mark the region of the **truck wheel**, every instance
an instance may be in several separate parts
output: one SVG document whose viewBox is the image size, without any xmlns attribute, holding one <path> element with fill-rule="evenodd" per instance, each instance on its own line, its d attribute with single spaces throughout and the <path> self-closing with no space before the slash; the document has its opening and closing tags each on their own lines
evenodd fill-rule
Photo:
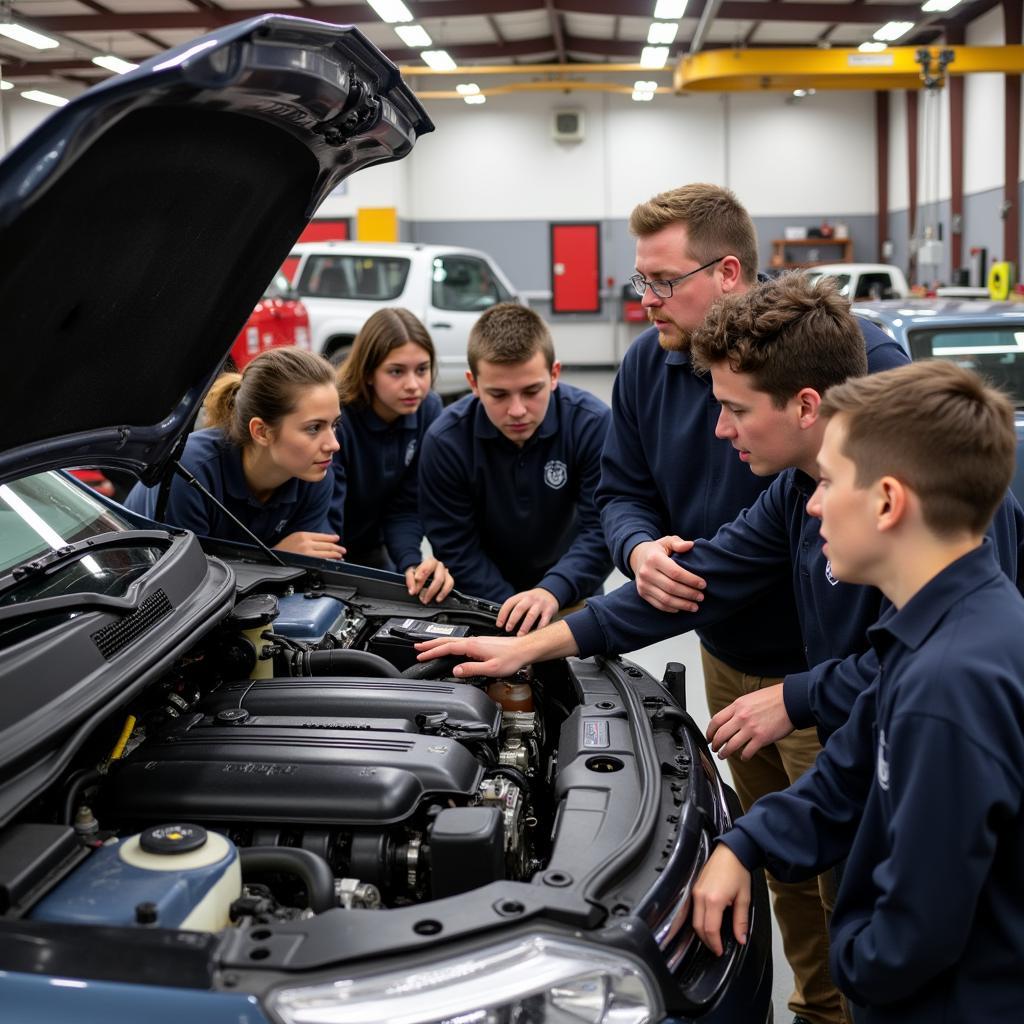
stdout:
<svg viewBox="0 0 1024 1024">
<path fill-rule="evenodd" d="M 338 367 L 346 360 L 352 349 L 353 338 L 349 337 L 336 337 L 328 340 L 323 350 L 323 354 L 334 366 Z"/>
</svg>

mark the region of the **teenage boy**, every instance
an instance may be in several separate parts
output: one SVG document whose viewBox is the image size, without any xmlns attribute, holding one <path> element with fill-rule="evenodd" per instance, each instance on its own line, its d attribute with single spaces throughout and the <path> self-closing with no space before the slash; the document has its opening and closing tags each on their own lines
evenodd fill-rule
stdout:
<svg viewBox="0 0 1024 1024">
<path fill-rule="evenodd" d="M 708 377 L 694 373 L 689 341 L 718 297 L 743 294 L 758 285 L 758 243 L 751 216 L 730 190 L 711 184 L 690 184 L 655 196 L 633 209 L 629 227 L 636 239 L 634 283 L 652 325 L 629 346 L 615 379 L 611 418 L 597 497 L 605 533 L 616 566 L 636 583 L 639 595 L 662 610 L 680 610 L 700 593 L 689 585 L 695 582 L 670 555 L 685 550 L 679 538 L 708 538 L 756 500 L 772 478 L 755 476 L 738 460 L 728 440 L 714 435 L 718 412 Z M 716 622 L 700 625 L 701 657 L 709 707 L 716 714 L 743 694 L 807 668 L 790 583 L 787 579 Z M 774 906 L 796 986 L 788 1005 L 793 1013 L 812 1024 L 835 1024 L 842 1020 L 839 997 L 827 974 L 827 939 L 817 887 L 812 883 L 773 885 Z M 741 804 L 747 808 L 762 794 L 785 788 L 811 765 L 820 748 L 813 730 L 807 729 L 767 746 L 754 760 L 729 762 Z M 859 321 L 871 373 L 908 362 L 900 346 L 870 323 Z"/>
<path fill-rule="evenodd" d="M 880 588 L 896 610 L 868 633 L 881 667 L 877 679 L 859 698 L 848 723 L 830 739 L 812 770 L 785 792 L 764 797 L 717 845 L 694 890 L 693 925 L 704 943 L 720 954 L 723 909 L 732 906 L 732 933 L 745 943 L 750 870 L 762 865 L 786 878 L 812 874 L 848 858 L 831 923 L 831 975 L 872 1024 L 950 1021 L 966 1024 L 1019 1019 L 1024 997 L 1024 876 L 1020 871 L 1024 830 L 1024 601 L 994 563 L 983 534 L 1013 475 L 1016 443 L 1012 404 L 968 371 L 946 362 L 928 362 L 847 383 L 828 392 L 819 413 L 828 422 L 818 460 L 820 482 L 811 502 L 836 579 Z"/>
<path fill-rule="evenodd" d="M 420 456 L 419 485 L 421 518 L 434 554 L 446 564 L 463 592 L 501 603 L 497 625 L 522 634 L 548 623 L 558 611 L 596 593 L 612 568 L 594 499 L 609 414 L 607 406 L 589 393 L 561 383 L 550 331 L 535 311 L 509 302 L 492 307 L 481 316 L 469 334 L 467 379 L 473 393 L 446 409 L 426 433 Z"/>
</svg>

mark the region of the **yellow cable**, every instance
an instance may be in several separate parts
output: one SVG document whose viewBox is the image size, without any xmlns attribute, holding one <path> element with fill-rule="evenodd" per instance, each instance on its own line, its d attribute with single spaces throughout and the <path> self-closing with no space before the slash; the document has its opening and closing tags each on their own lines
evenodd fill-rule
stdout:
<svg viewBox="0 0 1024 1024">
<path fill-rule="evenodd" d="M 136 719 L 133 715 L 128 715 L 119 738 L 109 757 L 110 761 L 118 760 L 123 756 L 127 743 L 136 725 Z"/>
</svg>

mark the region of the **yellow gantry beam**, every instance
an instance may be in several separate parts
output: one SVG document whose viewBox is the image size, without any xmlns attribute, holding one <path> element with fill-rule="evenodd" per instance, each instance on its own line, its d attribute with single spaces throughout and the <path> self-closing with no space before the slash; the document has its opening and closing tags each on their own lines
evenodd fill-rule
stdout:
<svg viewBox="0 0 1024 1024">
<path fill-rule="evenodd" d="M 737 91 L 790 90 L 796 88 L 873 90 L 923 88 L 922 64 L 916 59 L 920 49 L 928 49 L 930 56 L 930 72 L 938 75 L 940 53 L 951 50 L 953 58 L 946 68 L 946 74 L 967 74 L 981 72 L 1024 73 L 1024 45 L 1001 46 L 891 47 L 878 53 L 863 53 L 856 49 L 775 49 L 707 51 L 683 58 L 674 73 L 674 91 Z"/>
</svg>

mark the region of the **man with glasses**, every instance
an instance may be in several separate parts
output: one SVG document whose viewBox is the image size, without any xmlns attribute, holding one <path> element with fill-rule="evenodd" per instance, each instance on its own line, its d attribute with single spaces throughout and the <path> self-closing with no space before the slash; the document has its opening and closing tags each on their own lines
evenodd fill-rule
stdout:
<svg viewBox="0 0 1024 1024">
<path fill-rule="evenodd" d="M 686 551 L 691 540 L 709 537 L 752 503 L 773 478 L 755 476 L 737 457 L 729 441 L 714 437 L 720 409 L 712 394 L 710 378 L 694 373 L 689 358 L 690 337 L 719 296 L 743 293 L 758 285 L 758 247 L 752 219 L 730 190 L 708 184 L 691 184 L 655 196 L 632 211 L 629 228 L 636 238 L 636 273 L 632 279 L 652 325 L 628 348 L 616 378 L 597 500 L 609 548 L 619 569 L 636 580 L 638 593 L 654 607 L 664 611 L 693 610 L 701 599 L 701 582 L 668 557 Z M 791 587 L 749 605 L 717 625 L 698 630 L 709 707 L 714 715 L 743 695 L 779 683 L 785 674 L 807 670 Z M 840 998 L 828 975 L 826 925 L 817 884 L 813 881 L 786 885 L 770 883 L 786 956 L 794 972 L 795 990 L 790 1001 L 795 1023 L 834 1024 L 843 1020 Z M 744 810 L 766 793 L 784 789 L 812 764 L 820 748 L 813 729 L 804 729 L 759 751 L 747 761 L 735 755 L 728 760 Z M 872 325 L 860 320 L 871 373 L 908 362 L 902 348 Z"/>
</svg>

